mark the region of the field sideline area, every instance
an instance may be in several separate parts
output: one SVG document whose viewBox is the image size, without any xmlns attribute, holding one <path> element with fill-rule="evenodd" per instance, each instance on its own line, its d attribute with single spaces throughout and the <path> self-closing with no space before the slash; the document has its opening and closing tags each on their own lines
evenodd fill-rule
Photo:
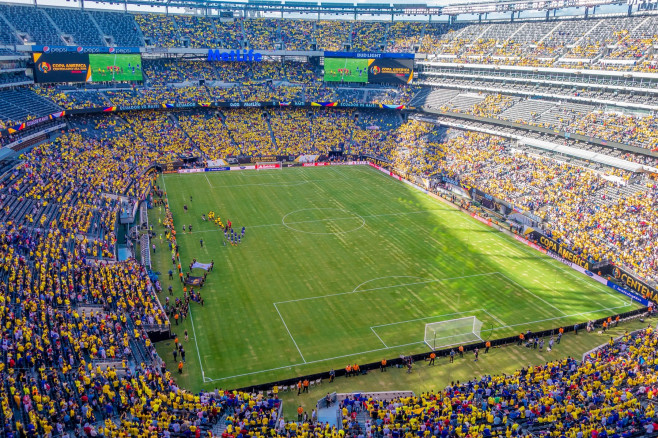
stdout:
<svg viewBox="0 0 658 438">
<path fill-rule="evenodd" d="M 192 390 L 247 386 L 342 367 L 349 363 L 365 363 L 429 350 L 423 339 L 425 323 L 475 316 L 482 322 L 481 339 L 493 339 L 517 334 L 521 331 L 547 329 L 637 308 L 625 297 L 489 227 L 450 206 L 366 166 L 334 167 L 163 175 L 157 184 L 166 190 L 176 229 L 182 265 L 185 271 L 193 258 L 203 263 L 216 262 L 203 289 L 204 307 L 192 302 L 190 316 L 173 330 L 182 338 L 185 329 L 191 338 L 184 344 L 187 361 L 179 382 Z M 161 272 L 162 301 L 170 284 L 174 286 L 174 297 L 182 297 L 181 282 L 168 280 L 167 271 L 174 268 L 160 222 L 165 215 L 162 206 L 151 209 L 150 220 L 156 232 L 154 270 Z M 237 230 L 246 227 L 246 239 L 238 246 L 224 246 L 224 233 L 215 225 L 200 218 L 212 210 L 225 222 L 230 219 Z M 158 351 L 170 369 L 175 369 L 172 341 L 157 344 Z M 193 225 L 193 232 L 182 233 L 182 225 Z"/>
</svg>

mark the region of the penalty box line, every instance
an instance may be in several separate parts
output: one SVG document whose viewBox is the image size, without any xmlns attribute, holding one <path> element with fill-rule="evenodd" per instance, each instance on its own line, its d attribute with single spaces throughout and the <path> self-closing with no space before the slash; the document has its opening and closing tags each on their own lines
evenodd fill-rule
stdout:
<svg viewBox="0 0 658 438">
<path fill-rule="evenodd" d="M 499 274 L 499 272 L 491 272 L 489 273 L 475 274 L 471 275 L 428 280 L 416 282 L 397 284 L 395 285 L 385 286 L 360 290 L 355 290 L 347 292 L 338 293 L 322 295 L 311 297 L 280 301 L 274 303 L 275 305 L 294 302 L 298 302 L 318 299 L 339 296 L 343 295 L 360 293 L 394 288 L 440 282 L 452 280 L 494 275 Z"/>
<path fill-rule="evenodd" d="M 425 344 L 425 340 L 406 344 L 398 345 L 391 347 L 384 347 L 332 357 L 309 361 L 298 364 L 292 364 L 256 371 L 218 378 L 204 378 L 204 382 L 208 383 L 259 374 L 276 371 L 284 369 L 290 369 L 293 367 L 315 364 L 343 358 L 347 357 L 351 357 L 398 348 L 421 344 Z M 540 320 L 532 321 L 494 328 L 494 330 L 499 330 L 518 326 L 535 324 L 539 322 L 543 322 L 590 314 L 607 310 L 615 310 L 619 308 L 627 307 L 631 304 L 607 308 L 601 308 L 590 311 Z"/>
<path fill-rule="evenodd" d="M 321 298 L 338 296 L 342 295 L 366 292 L 380 290 L 395 288 L 414 285 L 440 282 L 450 280 L 483 276 L 494 275 L 498 272 L 490 272 L 492 273 L 477 274 L 466 276 L 455 277 L 442 279 L 438 279 L 394 285 L 360 290 L 354 290 L 350 292 L 346 292 L 299 299 L 282 301 L 273 303 L 276 311 L 288 334 L 304 363 L 308 363 L 305 358 L 301 350 L 278 307 L 279 304 L 294 302 L 306 301 Z M 385 343 L 371 326 L 371 329 L 380 342 L 387 348 L 394 348 L 399 346 L 388 347 Z M 459 312 L 463 314 L 467 312 Z M 439 315 L 442 316 L 449 316 L 447 315 Z"/>
</svg>

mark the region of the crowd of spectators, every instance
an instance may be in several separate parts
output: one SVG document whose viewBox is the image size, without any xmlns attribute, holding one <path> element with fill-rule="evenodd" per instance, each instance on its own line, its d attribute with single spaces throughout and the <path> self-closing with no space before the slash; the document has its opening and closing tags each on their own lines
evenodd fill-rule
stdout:
<svg viewBox="0 0 658 438">
<path fill-rule="evenodd" d="M 491 93 L 479 92 L 477 97 L 473 97 L 473 93 L 463 92 L 456 92 L 439 106 L 442 111 L 464 113 L 480 117 L 500 119 L 522 124 L 554 129 L 600 139 L 613 141 L 652 150 L 658 149 L 658 121 L 651 112 L 626 113 L 610 110 L 602 110 L 595 106 L 538 100 L 530 98 L 522 99 L 499 93 Z M 422 105 L 432 100 L 433 93 L 440 94 L 445 90 L 436 88 L 418 104 Z"/>
<path fill-rule="evenodd" d="M 256 416 L 267 433 L 285 433 L 305 424 L 277 422 L 278 400 L 242 393 L 191 394 L 177 387 L 144 331 L 144 326 L 168 324 L 166 315 L 144 268 L 132 260 L 109 264 L 117 248 L 116 223 L 120 203 L 114 198 L 146 199 L 155 180 L 151 165 L 194 156 L 210 159 L 239 155 L 268 155 L 323 154 L 335 149 L 380 157 L 409 173 L 423 175 L 443 173 L 532 212 L 546 220 L 545 230 L 586 257 L 622 262 L 649 278 L 655 278 L 658 251 L 655 244 L 658 221 L 658 190 L 654 184 L 629 197 L 599 203 L 604 190 L 615 186 L 603 175 L 577 166 L 512 150 L 504 139 L 470 132 L 450 131 L 416 120 L 403 121 L 399 112 L 281 108 L 183 112 L 137 112 L 75 118 L 68 132 L 23 154 L 20 164 L 0 178 L 0 280 L 0 318 L 3 330 L 0 370 L 1 418 L 5 435 L 61 435 L 64 431 L 77 430 L 80 435 L 116 435 L 121 428 L 138 437 L 154 433 L 207 431 L 221 417 L 233 431 L 247 411 Z M 549 430 L 567 434 L 604 428 L 619 432 L 640 431 L 655 413 L 640 402 L 655 395 L 655 379 L 646 366 L 653 363 L 654 334 L 649 331 L 623 340 L 580 365 L 571 359 L 521 370 L 513 376 L 490 376 L 391 404 L 366 399 L 363 405 L 372 417 L 367 426 L 373 435 L 428 430 L 442 435 L 452 429 L 484 436 L 495 431 L 519 435 L 524 430 Z M 477 112 L 488 113 L 505 104 L 504 96 L 492 96 L 477 103 Z M 626 182 L 638 176 L 616 169 L 613 174 Z M 107 94 L 108 99 L 122 99 L 125 91 Z M 45 88 L 41 92 L 57 97 L 58 90 Z"/>
<path fill-rule="evenodd" d="M 549 236 L 567 245 L 585 258 L 594 261 L 609 260 L 628 267 L 647 278 L 657 280 L 658 249 L 654 243 L 658 226 L 658 187 L 654 181 L 644 180 L 641 176 L 618 169 L 598 172 L 551 158 L 533 155 L 513 150 L 502 138 L 474 132 L 462 133 L 451 131 L 447 139 L 428 148 L 416 139 L 411 143 L 419 146 L 397 149 L 392 160 L 398 168 L 413 174 L 444 174 L 483 191 L 488 194 L 532 213 L 545 221 L 542 226 Z M 639 187 L 632 193 L 622 193 L 620 189 L 631 183 Z M 416 136 L 424 131 L 419 125 L 411 132 Z M 613 175 L 619 178 L 612 180 L 605 175 Z"/>
<path fill-rule="evenodd" d="M 402 436 L 406 434 L 422 436 L 519 437 L 542 436 L 567 437 L 620 437 L 649 436 L 655 433 L 657 422 L 654 400 L 657 395 L 654 346 L 657 340 L 656 332 L 650 327 L 643 331 L 625 334 L 618 340 L 610 339 L 608 344 L 580 361 L 570 357 L 548 362 L 543 365 L 523 367 L 510 374 L 474 377 L 466 381 L 453 381 L 444 388 L 413 395 L 384 400 L 365 395 L 357 394 L 341 402 L 343 421 L 353 434 L 373 437 Z M 362 423 L 352 420 L 361 412 L 365 412 L 367 418 Z"/>
</svg>

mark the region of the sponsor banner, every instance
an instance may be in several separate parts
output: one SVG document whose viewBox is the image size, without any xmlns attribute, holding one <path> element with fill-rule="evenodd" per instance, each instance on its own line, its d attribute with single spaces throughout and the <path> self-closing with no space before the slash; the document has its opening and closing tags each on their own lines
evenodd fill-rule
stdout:
<svg viewBox="0 0 658 438">
<path fill-rule="evenodd" d="M 475 213 L 471 213 L 471 216 L 477 220 L 489 226 L 493 225 L 492 224 L 492 220 L 488 219 L 483 218 Z"/>
<path fill-rule="evenodd" d="M 347 161 L 345 162 L 330 162 L 330 165 L 364 165 L 369 163 L 366 161 Z"/>
<path fill-rule="evenodd" d="M 576 264 L 571 264 L 571 267 L 576 270 L 602 284 L 607 286 L 609 281 L 600 276 L 590 271 L 583 268 Z"/>
<path fill-rule="evenodd" d="M 255 169 L 276 169 L 281 168 L 281 164 L 277 163 L 275 164 L 257 164 L 255 165 Z"/>
<path fill-rule="evenodd" d="M 111 47 L 89 46 L 58 46 L 36 45 L 31 45 L 31 52 L 54 53 L 72 53 L 95 54 L 139 54 L 140 51 L 139 47 Z"/>
<path fill-rule="evenodd" d="M 312 163 L 302 163 L 302 167 L 313 167 L 324 166 L 328 166 L 331 164 L 328 162 L 316 162 Z"/>
<path fill-rule="evenodd" d="M 256 168 L 256 166 L 252 165 L 249 165 L 245 166 L 232 166 L 228 169 L 232 171 L 237 170 L 252 170 Z"/>
<path fill-rule="evenodd" d="M 615 279 L 623 284 L 625 288 L 634 292 L 653 301 L 658 300 L 658 291 L 644 282 L 638 279 L 633 275 L 621 268 L 614 266 L 610 266 L 611 274 Z"/>
<path fill-rule="evenodd" d="M 608 286 L 620 293 L 627 296 L 637 302 L 645 306 L 649 306 L 649 302 L 648 300 L 625 288 L 619 286 L 611 281 L 607 281 L 607 286 Z"/>
<path fill-rule="evenodd" d="M 403 59 L 414 59 L 416 54 L 410 53 L 392 53 L 370 52 L 352 52 L 330 51 L 324 51 L 324 58 L 349 58 L 372 59 L 392 58 Z"/>
<path fill-rule="evenodd" d="M 207 172 L 220 171 L 227 171 L 231 169 L 231 168 L 227 166 L 224 166 L 220 167 L 211 167 L 205 168 L 206 173 Z"/>
<path fill-rule="evenodd" d="M 201 173 L 206 171 L 206 169 L 204 168 L 196 168 L 192 169 L 182 169 L 178 170 L 178 173 L 184 174 L 185 173 Z"/>
<path fill-rule="evenodd" d="M 263 162 L 286 162 L 295 160 L 295 155 L 286 155 L 276 156 L 272 155 L 270 156 L 241 156 L 237 158 L 238 164 L 243 164 Z"/>
<path fill-rule="evenodd" d="M 408 180 L 403 178 L 404 179 L 401 179 L 402 182 L 413 187 L 418 190 L 426 194 L 430 193 L 425 189 L 415 184 Z"/>
<path fill-rule="evenodd" d="M 539 233 L 538 234 L 540 235 L 539 240 L 540 245 L 545 248 L 549 251 L 554 253 L 567 260 L 578 265 L 587 270 L 589 270 L 590 266 L 589 262 L 585 260 L 562 244 L 558 244 L 558 242 Z"/>
<path fill-rule="evenodd" d="M 264 56 L 260 53 L 254 52 L 254 50 L 249 50 L 243 49 L 241 53 L 239 50 L 208 49 L 207 62 L 216 62 L 220 61 L 227 62 L 227 61 L 234 62 L 261 62 Z"/>
<path fill-rule="evenodd" d="M 517 241 L 521 242 L 532 248 L 541 252 L 545 254 L 547 253 L 547 250 L 538 245 L 522 237 L 515 233 L 514 237 Z"/>
</svg>

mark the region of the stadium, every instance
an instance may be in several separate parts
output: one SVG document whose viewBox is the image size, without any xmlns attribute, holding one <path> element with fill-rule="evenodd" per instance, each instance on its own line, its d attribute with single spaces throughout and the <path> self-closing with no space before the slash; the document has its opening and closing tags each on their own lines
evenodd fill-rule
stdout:
<svg viewBox="0 0 658 438">
<path fill-rule="evenodd" d="M 658 294 L 658 1 L 570 0 L 399 3 L 184 0 L 37 0 L 0 3 L 0 379 L 0 437 L 300 437 L 333 438 L 561 437 L 570 438 L 658 436 L 655 304 Z"/>
</svg>

